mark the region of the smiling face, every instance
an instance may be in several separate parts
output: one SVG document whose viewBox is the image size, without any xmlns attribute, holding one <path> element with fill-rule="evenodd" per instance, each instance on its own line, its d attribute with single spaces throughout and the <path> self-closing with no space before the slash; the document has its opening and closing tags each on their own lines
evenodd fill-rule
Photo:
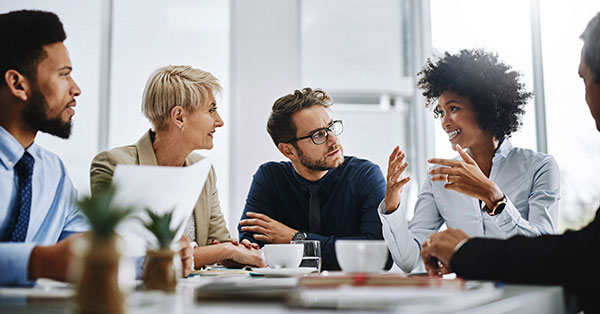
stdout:
<svg viewBox="0 0 600 314">
<path fill-rule="evenodd" d="M 308 170 L 317 171 L 324 171 L 336 168 L 343 163 L 344 159 L 342 146 L 337 137 L 329 133 L 327 141 L 323 144 L 317 145 L 309 138 L 298 140 L 296 144 L 299 163 Z M 320 105 L 314 105 L 297 112 L 292 116 L 292 121 L 297 128 L 296 138 L 310 135 L 318 129 L 330 126 L 334 122 L 326 108 Z"/>
<path fill-rule="evenodd" d="M 79 88 L 71 76 L 72 67 L 68 52 L 66 48 L 62 42 L 56 43 L 44 46 L 46 57 L 38 64 L 36 76 L 31 82 L 31 93 L 23 112 L 23 119 L 34 131 L 40 131 L 55 135 L 64 138 L 69 138 L 71 131 L 71 120 L 75 112 L 73 108 L 76 106 L 76 102 L 75 97 L 79 96 L 81 92 Z"/>
<path fill-rule="evenodd" d="M 446 91 L 439 96 L 437 110 L 440 114 L 441 121 L 441 125 L 448 136 L 454 150 L 457 143 L 464 148 L 468 147 L 471 148 L 477 147 L 483 143 L 488 143 L 494 139 L 490 132 L 480 129 L 479 125 L 476 118 L 476 113 L 470 100 L 455 93 L 450 91 Z"/>
<path fill-rule="evenodd" d="M 217 105 L 214 97 L 212 91 L 209 91 L 209 97 L 205 103 L 197 110 L 191 113 L 184 111 L 183 119 L 185 123 L 185 127 L 184 128 L 187 139 L 195 149 L 212 149 L 214 145 L 213 142 L 213 138 L 216 128 L 222 127 L 224 123 L 217 111 Z"/>
<path fill-rule="evenodd" d="M 597 129 L 600 131 L 600 83 L 595 82 L 593 73 L 589 67 L 585 64 L 583 56 L 583 51 L 582 49 L 581 59 L 579 67 L 579 75 L 583 80 L 585 87 L 585 99 L 592 115 L 595 120 Z"/>
</svg>

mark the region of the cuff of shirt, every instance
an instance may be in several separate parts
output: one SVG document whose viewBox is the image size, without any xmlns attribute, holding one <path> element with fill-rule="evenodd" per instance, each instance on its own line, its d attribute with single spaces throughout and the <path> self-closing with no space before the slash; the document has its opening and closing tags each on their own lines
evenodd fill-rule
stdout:
<svg viewBox="0 0 600 314">
<path fill-rule="evenodd" d="M 492 217 L 493 220 L 499 228 L 506 232 L 514 230 L 514 226 L 518 224 L 519 219 L 521 219 L 521 215 L 512 202 L 507 198 L 507 203 L 504 210 L 498 215 Z"/>
<path fill-rule="evenodd" d="M 34 281 L 29 280 L 28 276 L 29 260 L 32 250 L 38 244 L 34 243 L 2 243 L 0 246 L 0 273 L 2 274 L 0 277 L 0 285 L 15 285 L 26 286 L 33 285 Z"/>
<path fill-rule="evenodd" d="M 380 203 L 378 207 L 378 212 L 380 215 L 381 219 L 383 219 L 392 224 L 400 219 L 404 219 L 404 216 L 399 209 L 400 205 L 399 204 L 395 211 L 389 214 L 386 214 L 385 199 L 380 202 Z"/>
</svg>

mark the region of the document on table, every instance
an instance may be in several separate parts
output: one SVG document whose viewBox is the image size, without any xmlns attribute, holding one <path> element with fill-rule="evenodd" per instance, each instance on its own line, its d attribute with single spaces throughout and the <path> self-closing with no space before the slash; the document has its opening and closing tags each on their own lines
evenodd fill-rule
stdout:
<svg viewBox="0 0 600 314">
<path fill-rule="evenodd" d="M 175 239 L 179 239 L 183 234 L 186 222 L 192 214 L 195 205 L 202 190 L 211 167 L 211 158 L 204 158 L 198 162 L 188 167 L 174 167 L 131 165 L 117 165 L 113 177 L 113 182 L 117 187 L 114 204 L 121 206 L 132 206 L 136 208 L 136 212 L 117 227 L 117 232 L 125 242 L 125 248 L 122 248 L 122 255 L 133 257 L 145 255 L 148 245 L 157 245 L 157 240 L 153 234 L 144 227 L 140 219 L 147 221 L 148 217 L 144 208 L 148 208 L 159 215 L 173 210 L 172 220 L 170 225 L 171 229 L 178 228 Z"/>
</svg>

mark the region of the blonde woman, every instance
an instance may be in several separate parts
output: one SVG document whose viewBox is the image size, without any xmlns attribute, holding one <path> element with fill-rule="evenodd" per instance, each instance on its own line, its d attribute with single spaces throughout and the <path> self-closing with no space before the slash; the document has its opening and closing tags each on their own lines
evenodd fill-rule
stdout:
<svg viewBox="0 0 600 314">
<path fill-rule="evenodd" d="M 117 164 L 157 165 L 162 166 L 188 166 L 204 158 L 192 151 L 199 149 L 213 149 L 213 136 L 217 128 L 223 127 L 224 123 L 217 111 L 217 106 L 214 95 L 222 90 L 217 78 L 207 72 L 187 66 L 166 66 L 155 71 L 147 82 L 143 96 L 142 111 L 152 124 L 154 128 L 148 131 L 134 144 L 116 148 L 98 154 L 92 161 L 90 175 L 92 193 L 96 193 L 111 182 L 114 170 Z M 212 167 L 209 175 L 184 232 L 185 236 L 199 245 L 194 250 L 194 261 L 196 267 L 220 262 L 228 266 L 248 265 L 255 266 L 265 266 L 257 246 L 245 240 L 240 246 L 236 240 L 231 238 L 221 211 L 217 192 L 215 171 Z"/>
</svg>

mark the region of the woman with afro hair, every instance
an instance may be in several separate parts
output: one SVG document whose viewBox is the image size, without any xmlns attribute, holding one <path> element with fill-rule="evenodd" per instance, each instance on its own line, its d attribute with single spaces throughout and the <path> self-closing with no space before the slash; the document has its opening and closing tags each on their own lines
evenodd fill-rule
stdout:
<svg viewBox="0 0 600 314">
<path fill-rule="evenodd" d="M 413 271 L 420 263 L 419 254 L 422 246 L 426 246 L 428 237 L 439 230 L 444 223 L 450 228 L 461 229 L 471 237 L 507 238 L 514 235 L 536 236 L 556 233 L 560 187 L 559 168 L 551 155 L 514 147 L 508 139 L 512 133 L 518 130 L 524 106 L 532 94 L 526 91 L 518 73 L 498 59 L 497 55 L 480 50 L 462 50 L 455 54 L 446 53 L 442 58 L 434 61 L 430 59 L 419 73 L 418 87 L 422 89 L 426 100 L 426 106 L 433 109 L 434 115 L 441 119 L 441 126 L 448 135 L 449 142 L 459 155 L 453 159 L 432 158 L 428 161 L 432 166 L 419 194 L 412 221 L 407 223 L 404 212 L 399 210 L 401 189 L 411 178 L 401 176 L 408 164 L 404 162 L 405 154 L 397 146 L 389 157 L 386 195 L 379 207 L 384 236 L 396 264 L 405 272 Z"/>
</svg>

